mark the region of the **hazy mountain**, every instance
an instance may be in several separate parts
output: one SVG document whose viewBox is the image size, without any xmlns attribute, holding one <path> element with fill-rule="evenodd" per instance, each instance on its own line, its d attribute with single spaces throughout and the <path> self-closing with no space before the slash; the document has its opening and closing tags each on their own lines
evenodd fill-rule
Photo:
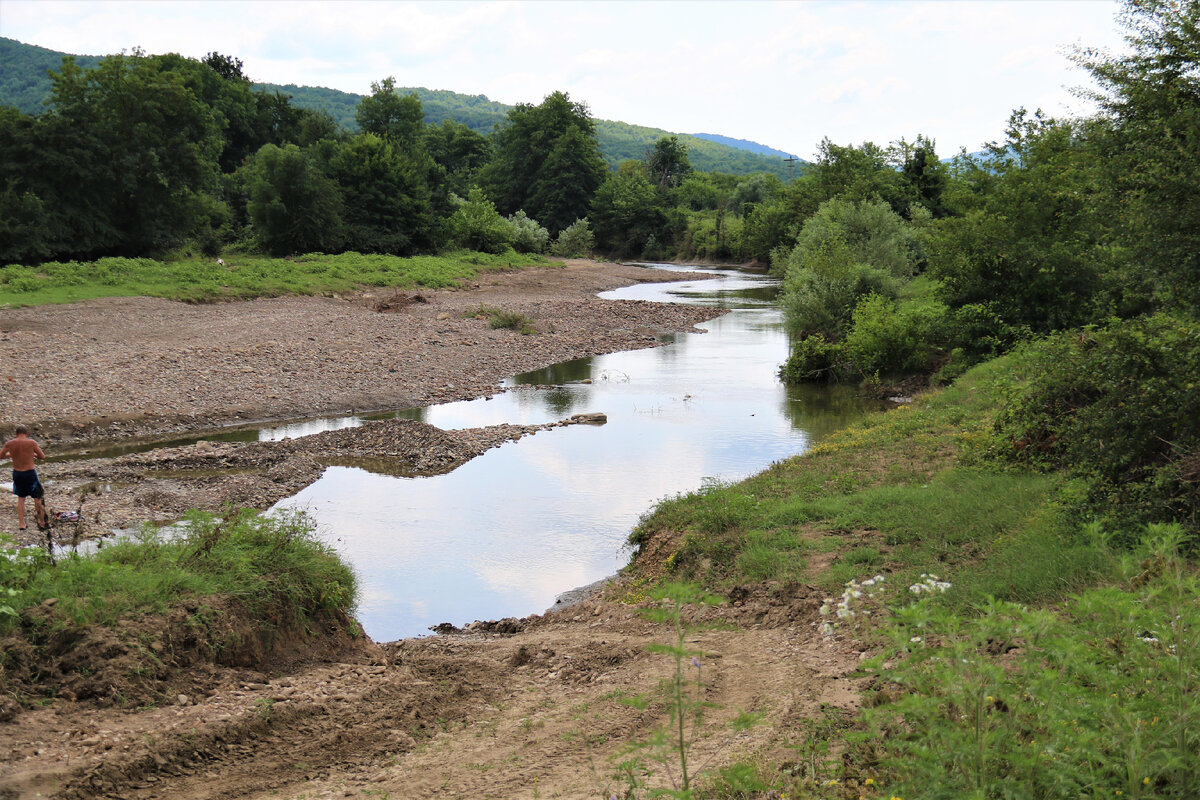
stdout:
<svg viewBox="0 0 1200 800">
<path fill-rule="evenodd" d="M 795 155 L 784 152 L 753 141 L 728 137 L 716 134 L 700 133 L 690 134 L 697 138 L 704 139 L 754 153 L 782 158 L 796 157 Z"/>
</svg>

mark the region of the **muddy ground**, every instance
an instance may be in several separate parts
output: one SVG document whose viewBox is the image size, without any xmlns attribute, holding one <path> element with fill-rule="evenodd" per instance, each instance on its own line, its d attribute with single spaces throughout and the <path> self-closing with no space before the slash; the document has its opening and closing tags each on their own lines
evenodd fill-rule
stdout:
<svg viewBox="0 0 1200 800">
<path fill-rule="evenodd" d="M 448 798 L 623 797 L 625 783 L 615 776 L 630 743 L 646 737 L 667 719 L 657 682 L 671 674 L 672 661 L 647 646 L 672 640 L 669 627 L 644 620 L 638 586 L 672 544 L 650 543 L 656 556 L 578 605 L 525 619 L 470 626 L 468 630 L 386 644 L 348 638 L 342 623 L 255 651 L 204 663 L 179 642 L 170 619 L 137 634 L 150 653 L 99 630 L 55 646 L 57 696 L 0 698 L 0 798 L 304 798 L 337 797 Z M 50 452 L 86 449 L 136 436 L 169 436 L 215 425 L 399 407 L 488 394 L 508 375 L 569 358 L 655 344 L 663 332 L 682 330 L 715 314 L 709 309 L 598 301 L 595 291 L 661 277 L 633 267 L 575 262 L 567 268 L 485 276 L 467 290 L 369 297 L 293 298 L 194 306 L 147 299 L 104 300 L 62 307 L 0 311 L 0 400 L 9 418 L 31 424 Z M 262 508 L 304 486 L 338 458 L 375 460 L 400 472 L 447 469 L 510 438 L 555 431 L 511 426 L 448 433 L 417 422 L 391 421 L 282 443 L 202 442 L 180 448 L 48 464 L 43 473 L 69 509 L 85 486 L 102 488 L 83 503 L 85 523 L 104 526 L 169 519 L 184 508 L 232 503 Z M 803 584 L 744 587 L 698 620 L 715 624 L 687 638 L 699 659 L 705 701 L 713 703 L 691 757 L 692 770 L 748 759 L 803 768 L 797 749 L 812 720 L 833 718 L 856 709 L 862 682 L 851 677 L 862 656 L 852 644 L 822 637 L 817 630 L 818 593 Z M 483 305 L 519 312 L 532 318 L 539 333 L 525 337 L 464 314 Z M 725 724 L 741 709 L 762 714 L 760 725 L 733 735 Z M 658 766 L 638 778 L 658 787 L 671 785 L 668 771 Z M 641 710 L 619 700 L 640 693 L 652 701 Z M 52 604 L 31 612 L 49 622 L 56 614 Z M 0 514 L 14 520 L 10 495 Z"/>
</svg>

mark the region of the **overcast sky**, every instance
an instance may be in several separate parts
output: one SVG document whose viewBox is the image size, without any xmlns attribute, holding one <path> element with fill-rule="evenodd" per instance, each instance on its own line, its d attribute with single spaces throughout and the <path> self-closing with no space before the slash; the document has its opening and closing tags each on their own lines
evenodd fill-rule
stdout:
<svg viewBox="0 0 1200 800">
<path fill-rule="evenodd" d="M 618 0 L 590 1 L 435 2 L 239 0 L 0 0 L 0 35 L 63 52 L 101 55 L 139 47 L 151 53 L 174 52 L 198 58 L 213 50 L 240 58 L 253 81 L 323 86 L 365 95 L 373 81 L 392 75 L 398 84 L 482 95 L 506 103 L 537 102 L 556 89 L 588 104 L 595 117 L 689 133 L 706 132 L 747 139 L 810 158 L 824 135 L 841 144 L 889 141 L 922 133 L 935 139 L 943 157 L 1002 137 L 1004 122 L 1014 107 L 1041 108 L 1054 115 L 1089 113 L 1090 107 L 1070 92 L 1089 80 L 1065 55 L 1073 43 L 1119 49 L 1123 44 L 1114 0 L 957 0 L 893 2 L 762 2 Z"/>
</svg>

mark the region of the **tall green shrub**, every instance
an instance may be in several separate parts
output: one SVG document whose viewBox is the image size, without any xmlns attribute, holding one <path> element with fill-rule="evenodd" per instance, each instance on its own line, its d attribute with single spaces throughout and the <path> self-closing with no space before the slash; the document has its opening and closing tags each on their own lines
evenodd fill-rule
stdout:
<svg viewBox="0 0 1200 800">
<path fill-rule="evenodd" d="M 1085 478 L 1089 487 L 1081 503 L 1089 513 L 1124 521 L 1182 521 L 1195 535 L 1200 525 L 1200 323 L 1160 314 L 1057 336 L 1031 345 L 1026 352 L 1028 381 L 1016 389 L 997 419 L 998 453 L 1008 459 L 1039 466 L 1066 469 Z"/>
</svg>

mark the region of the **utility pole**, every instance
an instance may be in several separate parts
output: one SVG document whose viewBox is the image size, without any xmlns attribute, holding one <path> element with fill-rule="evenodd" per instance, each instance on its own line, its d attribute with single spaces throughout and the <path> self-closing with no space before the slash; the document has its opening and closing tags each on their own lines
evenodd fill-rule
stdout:
<svg viewBox="0 0 1200 800">
<path fill-rule="evenodd" d="M 789 163 L 789 183 L 793 181 L 794 175 L 794 164 L 799 160 L 794 156 L 790 156 L 782 160 Z"/>
</svg>

